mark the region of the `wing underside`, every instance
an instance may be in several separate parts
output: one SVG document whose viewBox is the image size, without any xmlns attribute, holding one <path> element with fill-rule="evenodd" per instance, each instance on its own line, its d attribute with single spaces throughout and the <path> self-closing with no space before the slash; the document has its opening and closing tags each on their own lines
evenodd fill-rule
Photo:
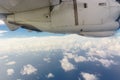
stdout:
<svg viewBox="0 0 120 80">
<path fill-rule="evenodd" d="M 7 17 L 10 15 L 14 14 L 19 13 L 30 11 L 38 9 L 52 6 L 57 5 L 60 3 L 60 0 L 0 0 L 0 19 L 4 21 L 9 28 L 9 29 L 13 31 L 14 30 L 18 29 L 20 25 L 12 24 L 7 21 Z M 31 30 L 38 30 L 36 28 L 32 27 L 30 27 L 30 31 Z M 28 28 L 29 30 L 29 27 L 27 27 Z"/>
<path fill-rule="evenodd" d="M 59 4 L 59 1 L 61 0 L 0 0 L 0 13 L 2 13 L 2 11 L 7 12 L 8 10 L 9 14 L 11 11 L 11 13 L 16 12 L 21 12 L 31 10 L 40 8 L 45 7 L 52 6 L 50 5 L 55 5 Z"/>
</svg>

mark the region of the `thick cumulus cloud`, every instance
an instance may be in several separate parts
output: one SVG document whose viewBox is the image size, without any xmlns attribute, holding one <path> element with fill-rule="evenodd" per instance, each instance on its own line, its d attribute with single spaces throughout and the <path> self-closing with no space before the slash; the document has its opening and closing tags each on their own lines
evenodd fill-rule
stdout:
<svg viewBox="0 0 120 80">
<path fill-rule="evenodd" d="M 82 72 L 81 73 L 81 74 L 84 79 L 85 80 L 98 80 L 97 76 L 93 74 Z"/>
<path fill-rule="evenodd" d="M 116 56 L 120 57 L 120 37 L 116 37 L 102 38 L 93 38 L 83 37 L 76 35 L 72 34 L 74 35 L 61 36 L 43 37 L 38 37 L 22 38 L 18 38 L 4 39 L 0 39 L 0 52 L 3 53 L 21 53 L 19 54 L 26 53 L 34 53 L 42 51 L 49 51 L 47 52 L 54 51 L 61 50 L 63 55 L 64 55 L 63 59 L 60 60 L 61 66 L 65 71 L 69 71 L 75 69 L 74 65 L 68 60 L 72 59 L 77 63 L 90 61 L 93 62 L 99 62 L 102 66 L 106 67 L 110 67 L 111 65 L 115 65 L 118 63 L 112 59 Z M 50 62 L 50 59 L 47 58 L 43 60 L 49 62 Z M 0 59 L 2 59 L 6 58 L 6 56 L 2 56 Z"/>
<path fill-rule="evenodd" d="M 30 64 L 26 65 L 25 65 L 21 71 L 21 74 L 24 75 L 29 75 L 35 73 L 37 70 L 35 67 Z"/>
<path fill-rule="evenodd" d="M 65 56 L 60 62 L 61 63 L 61 67 L 66 71 L 69 71 L 75 69 L 74 65 L 71 63 L 69 61 Z"/>
<path fill-rule="evenodd" d="M 14 74 L 14 69 L 7 69 L 7 73 L 9 77 L 10 76 Z"/>
</svg>

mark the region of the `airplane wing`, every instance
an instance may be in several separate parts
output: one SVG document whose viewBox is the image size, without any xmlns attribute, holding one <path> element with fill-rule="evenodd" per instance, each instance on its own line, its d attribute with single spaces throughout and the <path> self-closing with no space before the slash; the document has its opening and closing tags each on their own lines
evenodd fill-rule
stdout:
<svg viewBox="0 0 120 80">
<path fill-rule="evenodd" d="M 17 13 L 22 12 L 30 11 L 42 8 L 47 7 L 54 6 L 60 4 L 60 1 L 62 0 L 0 0 L 0 20 L 2 20 L 7 24 L 5 25 L 9 26 L 9 29 L 13 31 L 19 28 L 19 25 L 11 24 L 6 20 L 6 16 L 8 15 Z"/>
<path fill-rule="evenodd" d="M 91 2 L 88 0 L 80 0 L 0 0 L 0 19 L 3 19 L 4 23 L 5 22 L 9 29 L 13 31 L 19 28 L 19 27 L 31 30 L 38 31 L 44 31 L 58 33 L 76 33 L 81 35 L 96 36 L 108 36 L 113 35 L 116 30 L 118 29 L 120 20 L 119 13 L 120 15 L 120 6 L 116 1 L 120 2 L 119 1 L 119 0 L 97 0 L 99 1 L 93 0 Z M 102 12 L 106 11 L 105 12 L 105 13 Z"/>
<path fill-rule="evenodd" d="M 60 0 L 0 0 L 0 13 L 6 13 L 6 12 L 10 13 L 19 12 L 32 10 L 44 7 L 48 7 L 48 6 L 60 4 L 59 3 Z"/>
</svg>

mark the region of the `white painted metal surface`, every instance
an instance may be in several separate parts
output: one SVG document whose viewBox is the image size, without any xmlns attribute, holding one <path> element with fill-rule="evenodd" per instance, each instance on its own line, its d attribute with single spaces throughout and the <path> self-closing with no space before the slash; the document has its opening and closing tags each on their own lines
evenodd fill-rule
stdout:
<svg viewBox="0 0 120 80">
<path fill-rule="evenodd" d="M 51 5 L 57 5 L 59 2 L 59 0 L 53 0 L 55 1 L 51 0 L 0 0 L 0 7 L 1 7 L 11 12 L 15 12 L 26 11 L 40 8 L 47 7 Z"/>
<path fill-rule="evenodd" d="M 32 26 L 37 29 L 39 30 L 57 33 L 75 33 L 86 36 L 109 36 L 114 34 L 115 32 L 120 26 L 118 21 L 116 21 L 120 14 L 120 4 L 118 3 L 114 0 L 73 0 L 62 0 L 62 3 L 60 3 L 60 0 L 19 0 L 0 0 L 0 13 L 14 13 L 6 16 L 8 17 L 6 19 L 8 24 L 9 22 L 13 24 L 21 26 L 25 26 L 27 25 L 28 30 L 29 28 L 29 26 L 28 25 Z M 78 21 L 77 23 L 76 25 L 76 21 Z"/>
</svg>

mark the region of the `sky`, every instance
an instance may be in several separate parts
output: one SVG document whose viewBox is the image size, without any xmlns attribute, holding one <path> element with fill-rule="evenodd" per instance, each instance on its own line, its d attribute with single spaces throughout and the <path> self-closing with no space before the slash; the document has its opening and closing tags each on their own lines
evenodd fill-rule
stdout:
<svg viewBox="0 0 120 80">
<path fill-rule="evenodd" d="M 31 31 L 21 28 L 19 28 L 19 29 L 14 31 L 10 31 L 8 27 L 6 27 L 8 26 L 3 23 L 5 22 L 0 21 L 0 38 L 11 38 L 20 37 L 18 38 L 23 37 L 34 37 L 34 36 L 38 37 L 36 36 L 40 37 L 53 36 L 62 36 L 65 34 L 58 34 L 45 32 L 41 32 Z"/>
</svg>

